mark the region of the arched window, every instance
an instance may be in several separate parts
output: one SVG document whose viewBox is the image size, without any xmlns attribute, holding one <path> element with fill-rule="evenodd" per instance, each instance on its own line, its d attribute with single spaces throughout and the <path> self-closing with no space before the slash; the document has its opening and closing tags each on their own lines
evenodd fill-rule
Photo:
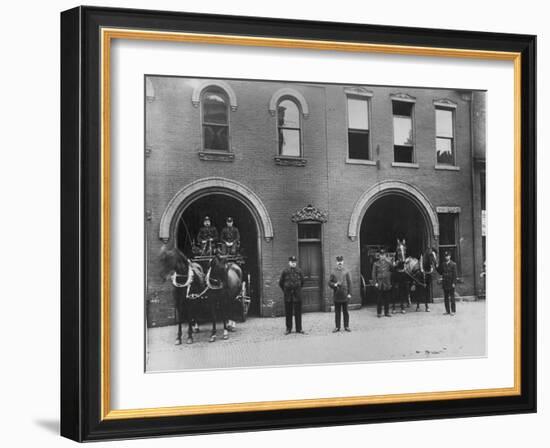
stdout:
<svg viewBox="0 0 550 448">
<path fill-rule="evenodd" d="M 297 103 L 291 98 L 287 97 L 280 100 L 277 105 L 278 140 L 278 150 L 280 156 L 297 157 L 301 157 L 302 153 L 301 149 L 302 145 L 301 126 L 301 118 L 300 109 Z"/>
<path fill-rule="evenodd" d="M 209 87 L 203 91 L 201 98 L 202 118 L 203 146 L 204 150 L 208 150 L 229 151 L 230 147 L 229 140 L 229 99 L 226 93 L 221 89 L 217 87 Z"/>
</svg>

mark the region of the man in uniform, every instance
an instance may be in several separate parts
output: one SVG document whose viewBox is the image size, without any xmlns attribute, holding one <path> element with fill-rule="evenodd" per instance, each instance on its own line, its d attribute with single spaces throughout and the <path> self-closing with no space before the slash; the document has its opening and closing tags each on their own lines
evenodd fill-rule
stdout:
<svg viewBox="0 0 550 448">
<path fill-rule="evenodd" d="M 279 284 L 284 293 L 284 300 L 286 320 L 286 330 L 285 335 L 288 335 L 292 329 L 292 318 L 294 313 L 296 329 L 296 333 L 304 334 L 302 327 L 302 314 L 301 291 L 304 281 L 304 276 L 301 270 L 297 265 L 297 261 L 295 256 L 289 257 L 288 267 L 283 270 L 280 277 Z"/>
<path fill-rule="evenodd" d="M 335 328 L 332 332 L 339 332 L 340 330 L 341 317 L 342 311 L 344 316 L 344 327 L 345 331 L 350 332 L 349 323 L 348 303 L 351 298 L 351 276 L 348 270 L 344 266 L 344 261 L 343 256 L 337 256 L 336 259 L 337 262 L 336 267 L 332 272 L 329 279 L 329 286 L 333 291 L 333 297 L 335 309 Z"/>
<path fill-rule="evenodd" d="M 442 276 L 442 284 L 444 292 L 445 314 L 449 315 L 453 315 L 456 313 L 455 296 L 455 291 L 457 276 L 457 268 L 456 263 L 451 260 L 450 252 L 445 251 L 444 255 L 445 261 L 439 265 L 437 270 Z"/>
<path fill-rule="evenodd" d="M 381 249 L 379 253 L 376 255 L 376 259 L 372 269 L 372 280 L 378 293 L 377 302 L 377 317 L 382 317 L 382 306 L 384 309 L 384 315 L 387 317 L 391 317 L 389 310 L 390 299 L 392 293 L 391 276 L 392 264 L 388 258 L 384 249 Z"/>
<path fill-rule="evenodd" d="M 237 255 L 240 244 L 240 233 L 237 227 L 234 226 L 233 219 L 232 217 L 226 217 L 226 226 L 222 229 L 220 237 L 222 244 L 221 248 L 224 255 Z"/>
<path fill-rule="evenodd" d="M 205 216 L 203 223 L 203 227 L 200 228 L 197 237 L 197 242 L 200 248 L 200 255 L 213 255 L 216 244 L 218 240 L 218 232 L 215 227 L 211 226 L 211 222 L 209 216 Z"/>
</svg>

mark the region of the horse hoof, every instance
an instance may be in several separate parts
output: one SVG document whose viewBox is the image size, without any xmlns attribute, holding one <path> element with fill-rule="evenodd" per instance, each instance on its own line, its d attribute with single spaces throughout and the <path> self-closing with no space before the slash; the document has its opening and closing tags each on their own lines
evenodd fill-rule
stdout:
<svg viewBox="0 0 550 448">
<path fill-rule="evenodd" d="M 225 333 L 224 331 L 223 340 L 227 340 L 229 337 L 227 331 Z"/>
<path fill-rule="evenodd" d="M 209 340 L 209 342 L 215 342 L 216 340 L 216 336 L 214 335 L 212 335 Z"/>
<path fill-rule="evenodd" d="M 182 343 L 181 339 L 177 338 L 179 339 L 176 339 L 175 344 L 176 345 L 181 345 Z"/>
<path fill-rule="evenodd" d="M 189 346 L 191 344 L 193 343 L 193 339 L 192 338 L 188 338 L 186 342 Z"/>
</svg>

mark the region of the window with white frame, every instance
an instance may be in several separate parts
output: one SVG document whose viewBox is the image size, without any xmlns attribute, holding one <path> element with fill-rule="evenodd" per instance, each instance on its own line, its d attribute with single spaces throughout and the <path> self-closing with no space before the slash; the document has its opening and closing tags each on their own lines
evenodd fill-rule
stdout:
<svg viewBox="0 0 550 448">
<path fill-rule="evenodd" d="M 370 136 L 369 107 L 369 99 L 364 97 L 348 95 L 347 98 L 348 124 L 348 158 L 356 160 L 371 160 Z"/>
<path fill-rule="evenodd" d="M 280 156 L 295 157 L 301 157 L 302 153 L 301 146 L 302 146 L 301 125 L 300 109 L 296 101 L 291 98 L 287 97 L 281 99 L 277 105 L 278 140 L 278 152 Z"/>
<path fill-rule="evenodd" d="M 455 152 L 454 129 L 454 109 L 440 107 L 436 107 L 435 111 L 436 113 L 436 161 L 438 165 L 455 165 Z"/>
<path fill-rule="evenodd" d="M 201 99 L 202 119 L 203 141 L 203 146 L 204 150 L 229 151 L 230 146 L 229 141 L 229 99 L 227 95 L 221 88 L 215 87 L 209 87 L 202 92 Z"/>
<path fill-rule="evenodd" d="M 394 162 L 401 163 L 414 163 L 414 138 L 413 115 L 414 103 L 407 101 L 400 101 L 392 100 L 394 142 Z"/>
</svg>

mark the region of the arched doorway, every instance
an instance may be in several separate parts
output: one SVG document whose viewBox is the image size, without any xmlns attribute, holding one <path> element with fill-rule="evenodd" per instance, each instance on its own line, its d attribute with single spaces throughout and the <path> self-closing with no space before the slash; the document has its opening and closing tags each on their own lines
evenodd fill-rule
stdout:
<svg viewBox="0 0 550 448">
<path fill-rule="evenodd" d="M 217 228 L 219 234 L 223 228 L 227 217 L 232 217 L 235 225 L 240 231 L 241 239 L 240 254 L 244 256 L 246 261 L 243 270 L 246 279 L 250 274 L 250 284 L 252 301 L 249 310 L 249 315 L 258 316 L 260 312 L 260 263 L 259 230 L 255 217 L 244 203 L 228 194 L 220 193 L 210 193 L 201 196 L 191 202 L 183 209 L 177 218 L 174 233 L 176 246 L 185 254 L 192 257 L 192 247 L 205 216 L 210 216 L 212 226 Z"/>
<path fill-rule="evenodd" d="M 436 246 L 439 235 L 439 225 L 435 210 L 425 195 L 415 187 L 405 182 L 388 180 L 376 184 L 362 194 L 355 206 L 349 223 L 348 236 L 353 240 L 358 240 L 360 252 L 360 269 L 363 282 L 367 286 L 371 279 L 372 265 L 376 251 L 382 247 L 391 252 L 395 250 L 397 238 L 406 239 L 408 254 L 416 258 L 429 246 Z M 368 285 L 362 302 L 369 303 L 375 301 L 376 294 Z"/>
<path fill-rule="evenodd" d="M 375 200 L 365 213 L 360 228 L 361 272 L 363 277 L 368 284 L 371 279 L 372 265 L 376 251 L 382 248 L 392 253 L 395 249 L 397 238 L 406 240 L 407 250 L 408 255 L 418 258 L 430 242 L 425 219 L 415 203 L 406 197 L 395 194 L 389 194 Z M 367 293 L 365 299 L 370 303 L 375 300 L 372 294 Z"/>
</svg>

